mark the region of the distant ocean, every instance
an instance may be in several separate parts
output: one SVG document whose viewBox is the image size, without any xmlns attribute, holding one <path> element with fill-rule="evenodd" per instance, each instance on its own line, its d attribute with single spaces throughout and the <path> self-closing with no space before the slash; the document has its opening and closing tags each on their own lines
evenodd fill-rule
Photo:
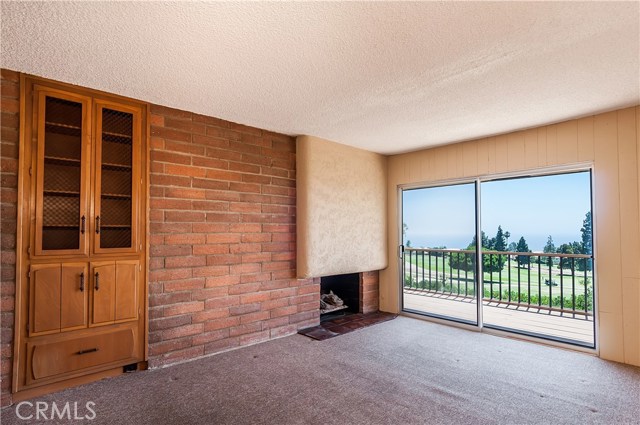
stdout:
<svg viewBox="0 0 640 425">
<path fill-rule="evenodd" d="M 408 240 L 411 242 L 411 246 L 415 248 L 429 248 L 444 246 L 451 249 L 465 249 L 472 242 L 473 235 L 466 237 L 429 238 L 423 236 L 413 235 L 408 231 Z M 531 251 L 536 252 L 542 252 L 547 242 L 548 235 L 533 235 L 524 237 Z M 581 241 L 581 234 L 568 234 L 555 236 L 551 235 L 555 246 L 558 247 L 564 243 L 569 243 L 575 241 Z M 513 234 L 508 243 L 514 242 L 517 243 L 521 235 L 517 235 L 514 239 Z"/>
</svg>

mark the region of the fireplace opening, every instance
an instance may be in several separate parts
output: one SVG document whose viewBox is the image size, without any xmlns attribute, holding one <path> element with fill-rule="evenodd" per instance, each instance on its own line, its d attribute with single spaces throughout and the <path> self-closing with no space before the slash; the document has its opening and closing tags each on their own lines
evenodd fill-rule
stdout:
<svg viewBox="0 0 640 425">
<path fill-rule="evenodd" d="M 321 278 L 320 287 L 320 306 L 321 320 L 331 319 L 337 316 L 359 313 L 360 305 L 360 273 L 329 276 Z"/>
</svg>

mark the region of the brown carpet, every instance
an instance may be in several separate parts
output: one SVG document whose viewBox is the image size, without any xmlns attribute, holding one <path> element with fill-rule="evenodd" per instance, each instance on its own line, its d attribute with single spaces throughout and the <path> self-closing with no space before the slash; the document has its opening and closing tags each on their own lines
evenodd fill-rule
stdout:
<svg viewBox="0 0 640 425">
<path fill-rule="evenodd" d="M 120 424 L 457 424 L 637 424 L 640 417 L 640 369 L 605 361 L 589 355 L 464 330 L 403 317 L 323 341 L 317 341 L 296 335 L 168 368 L 134 373 L 67 390 L 37 400 L 56 403 L 77 402 L 82 408 L 88 400 L 95 402 L 96 420 L 72 421 L 68 423 Z M 36 423 L 18 419 L 14 407 L 2 410 L 2 425 Z"/>
</svg>

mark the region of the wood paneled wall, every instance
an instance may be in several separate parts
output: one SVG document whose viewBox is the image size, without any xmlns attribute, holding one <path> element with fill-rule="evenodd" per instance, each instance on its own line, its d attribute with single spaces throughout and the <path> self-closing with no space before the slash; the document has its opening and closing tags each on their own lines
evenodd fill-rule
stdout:
<svg viewBox="0 0 640 425">
<path fill-rule="evenodd" d="M 381 272 L 380 293 L 380 310 L 395 312 L 399 310 L 399 290 L 397 248 L 399 243 L 397 187 L 402 184 L 425 183 L 532 170 L 557 166 L 569 166 L 582 163 L 592 163 L 594 168 L 594 226 L 599 350 L 602 358 L 640 366 L 640 193 L 639 174 L 640 154 L 640 106 L 638 106 L 547 126 L 389 157 L 388 167 L 388 201 L 389 267 Z"/>
</svg>

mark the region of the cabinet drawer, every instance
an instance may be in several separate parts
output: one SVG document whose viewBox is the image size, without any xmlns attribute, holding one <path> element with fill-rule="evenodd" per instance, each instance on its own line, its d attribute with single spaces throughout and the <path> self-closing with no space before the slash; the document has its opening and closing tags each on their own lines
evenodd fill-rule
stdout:
<svg viewBox="0 0 640 425">
<path fill-rule="evenodd" d="M 31 363 L 32 372 L 30 378 L 37 380 L 53 377 L 59 375 L 134 358 L 135 337 L 133 329 L 122 329 L 115 331 L 62 341 L 46 343 L 28 343 L 28 352 L 32 352 Z"/>
</svg>

